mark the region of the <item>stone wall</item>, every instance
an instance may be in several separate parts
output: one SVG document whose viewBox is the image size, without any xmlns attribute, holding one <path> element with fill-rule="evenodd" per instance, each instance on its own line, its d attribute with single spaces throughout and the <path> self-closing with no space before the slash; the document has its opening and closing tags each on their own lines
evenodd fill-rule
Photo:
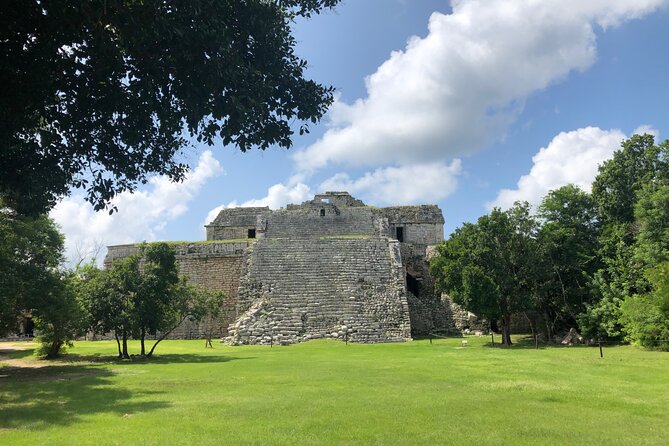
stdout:
<svg viewBox="0 0 669 446">
<path fill-rule="evenodd" d="M 207 240 L 236 240 L 249 238 L 249 230 L 255 230 L 255 224 L 250 226 L 234 227 L 227 227 L 211 226 L 207 227 Z"/>
<path fill-rule="evenodd" d="M 424 245 L 435 245 L 443 241 L 443 225 L 435 223 L 406 223 L 397 222 L 393 223 L 389 223 L 389 236 L 397 239 L 397 228 L 399 227 L 403 228 L 403 242 Z"/>
<path fill-rule="evenodd" d="M 389 227 L 389 237 L 398 238 L 397 228 L 402 228 L 403 236 L 403 242 L 425 245 L 435 245 L 443 241 L 443 227 L 444 221 L 442 213 L 438 206 L 434 205 L 423 205 L 419 206 L 399 206 L 382 208 L 376 209 L 380 216 L 387 219 Z"/>
<path fill-rule="evenodd" d="M 205 337 L 206 330 L 211 329 L 213 336 L 219 338 L 227 335 L 227 328 L 236 318 L 237 291 L 243 256 L 238 254 L 218 255 L 198 256 L 190 255 L 178 257 L 180 274 L 185 275 L 194 283 L 210 290 L 225 292 L 225 304 L 221 317 L 216 320 L 205 320 L 199 323 L 184 321 L 170 336 L 176 339 L 195 339 Z"/>
<path fill-rule="evenodd" d="M 434 290 L 434 282 L 429 272 L 429 265 L 426 259 L 427 245 L 401 243 L 401 249 L 402 261 L 406 268 L 407 278 L 407 286 L 409 293 L 409 303 L 412 331 L 412 336 L 425 336 L 431 333 L 440 333 L 444 334 L 457 332 L 449 307 Z"/>
<path fill-rule="evenodd" d="M 388 219 L 390 223 L 398 222 L 407 223 L 439 223 L 443 225 L 444 221 L 442 212 L 438 206 L 434 205 L 417 205 L 415 206 L 394 206 L 381 208 L 377 208 L 378 213 L 379 212 Z"/>
<path fill-rule="evenodd" d="M 243 266 L 238 297 L 238 305 L 241 316 L 230 328 L 230 337 L 226 340 L 232 344 L 280 343 L 285 344 L 326 337 L 346 339 L 356 342 L 381 342 L 410 340 L 410 324 L 404 277 L 398 243 L 387 238 L 352 239 L 348 238 L 317 238 L 313 239 L 262 239 L 250 248 L 246 262 Z"/>
<path fill-rule="evenodd" d="M 215 219 L 210 224 L 205 225 L 206 231 L 206 240 L 220 240 L 243 239 L 248 238 L 248 229 L 256 229 L 257 219 L 260 216 L 267 216 L 270 212 L 269 207 L 250 207 L 246 208 L 231 208 L 221 210 Z"/>
<path fill-rule="evenodd" d="M 347 207 L 356 207 L 365 206 L 365 204 L 360 200 L 353 197 L 347 192 L 328 191 L 322 194 L 315 195 L 314 199 L 306 201 L 301 204 L 288 204 L 286 208 L 288 210 L 292 210 L 302 208 L 306 206 L 312 206 L 326 204 L 330 204 L 340 208 Z"/>
<path fill-rule="evenodd" d="M 350 208 L 338 208 L 333 205 L 324 204 L 323 206 L 298 208 L 293 210 L 280 210 L 272 212 L 267 218 L 265 238 L 303 238 L 337 236 L 373 236 L 376 232 L 374 212 L 369 208 L 358 207 Z"/>
</svg>

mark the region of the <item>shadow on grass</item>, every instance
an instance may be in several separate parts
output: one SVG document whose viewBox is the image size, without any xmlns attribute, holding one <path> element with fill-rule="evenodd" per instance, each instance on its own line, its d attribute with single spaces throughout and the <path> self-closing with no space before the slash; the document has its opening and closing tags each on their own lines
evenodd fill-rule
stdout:
<svg viewBox="0 0 669 446">
<path fill-rule="evenodd" d="M 249 358 L 187 354 L 165 354 L 150 358 L 135 357 L 131 360 L 121 360 L 109 355 L 89 355 L 69 354 L 52 362 L 35 359 L 20 360 L 33 355 L 33 349 L 4 351 L 4 356 L 17 362 L 8 361 L 4 367 L 0 366 L 0 429 L 39 429 L 54 425 L 66 425 L 78 422 L 82 416 L 103 413 L 116 414 L 120 418 L 133 416 L 140 413 L 169 407 L 170 403 L 162 400 L 163 391 L 130 390 L 123 387 L 113 378 L 116 372 L 102 366 L 108 364 L 115 365 L 156 364 L 221 363 L 239 359 L 255 359 Z"/>
<path fill-rule="evenodd" d="M 485 347 L 492 348 L 516 350 L 539 349 L 539 350 L 550 349 L 579 348 L 592 347 L 584 344 L 567 345 L 552 343 L 546 343 L 542 341 L 538 341 L 538 347 L 532 335 L 520 338 L 512 339 L 513 344 L 510 346 L 501 345 L 501 335 L 494 344 L 489 342 L 485 344 Z"/>
<path fill-rule="evenodd" d="M 155 400 L 151 397 L 163 392 L 132 391 L 120 387 L 110 379 L 114 372 L 101 367 L 77 365 L 55 365 L 36 368 L 7 366 L 0 369 L 0 429 L 41 429 L 53 424 L 64 425 L 78 422 L 83 415 L 93 415 L 99 413 L 112 413 L 122 417 L 167 407 L 167 402 Z"/>
<path fill-rule="evenodd" d="M 34 356 L 34 348 L 30 348 L 28 349 L 0 349 L 0 355 L 13 359 L 21 359 Z"/>
<path fill-rule="evenodd" d="M 132 354 L 131 359 L 120 359 L 116 356 L 95 354 L 91 355 L 84 355 L 71 353 L 62 357 L 59 361 L 70 364 L 85 363 L 91 363 L 112 364 L 114 363 L 127 365 L 138 364 L 161 364 L 176 363 L 180 364 L 197 363 L 221 363 L 238 360 L 256 359 L 253 357 L 237 357 L 208 355 L 188 354 L 163 354 L 154 356 L 150 358 Z"/>
<path fill-rule="evenodd" d="M 61 366 L 73 364 L 139 364 L 156 363 L 154 364 L 177 363 L 183 364 L 192 363 L 222 363 L 240 359 L 256 359 L 253 357 L 233 357 L 202 354 L 157 354 L 149 358 L 138 355 L 131 355 L 131 359 L 120 359 L 117 355 L 101 354 L 88 354 L 68 353 L 60 357 L 53 360 L 44 360 L 35 358 L 34 354 L 35 348 L 27 349 L 4 349 L 0 350 L 0 360 L 3 356 L 8 359 L 21 359 L 32 358 L 36 361 L 44 361 L 45 366 L 51 363 L 55 366 Z"/>
</svg>

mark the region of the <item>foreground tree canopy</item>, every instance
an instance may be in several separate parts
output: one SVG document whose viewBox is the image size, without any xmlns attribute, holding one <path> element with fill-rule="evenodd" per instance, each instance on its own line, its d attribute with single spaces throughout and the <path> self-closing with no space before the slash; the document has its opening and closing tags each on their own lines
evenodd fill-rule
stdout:
<svg viewBox="0 0 669 446">
<path fill-rule="evenodd" d="M 134 189 L 152 174 L 163 174 L 174 180 L 182 179 L 187 167 L 179 156 L 191 136 L 212 146 L 218 139 L 243 151 L 256 147 L 264 149 L 272 145 L 291 146 L 291 121 L 300 120 L 299 133 L 308 131 L 308 122 L 317 123 L 332 100 L 332 89 L 304 78 L 305 61 L 294 55 L 295 40 L 289 27 L 296 18 L 305 17 L 334 6 L 339 0 L 101 0 L 6 0 L 0 6 L 0 81 L 4 92 L 0 97 L 0 137 L 3 161 L 0 165 L 0 193 L 6 204 L 22 213 L 38 213 L 47 210 L 73 186 L 85 189 L 88 201 L 98 210 L 107 207 L 114 194 Z"/>
</svg>

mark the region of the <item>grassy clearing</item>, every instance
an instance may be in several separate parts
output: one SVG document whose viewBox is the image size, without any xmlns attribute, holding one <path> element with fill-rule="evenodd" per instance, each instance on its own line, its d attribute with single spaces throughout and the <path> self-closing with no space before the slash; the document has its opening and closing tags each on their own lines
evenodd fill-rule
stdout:
<svg viewBox="0 0 669 446">
<path fill-rule="evenodd" d="M 522 445 L 577 444 L 666 444 L 669 433 L 669 354 L 643 351 L 632 347 L 607 347 L 601 360 L 596 348 L 501 349 L 486 346 L 486 339 L 469 337 L 469 347 L 461 348 L 461 339 L 360 346 L 332 341 L 319 341 L 285 347 L 221 347 L 205 350 L 203 341 L 165 341 L 157 351 L 158 357 L 150 361 L 119 362 L 112 358 L 116 345 L 111 342 L 79 342 L 66 360 L 54 365 L 32 359 L 30 350 L 5 353 L 0 365 L 0 444 L 123 444 L 505 444 Z"/>
</svg>

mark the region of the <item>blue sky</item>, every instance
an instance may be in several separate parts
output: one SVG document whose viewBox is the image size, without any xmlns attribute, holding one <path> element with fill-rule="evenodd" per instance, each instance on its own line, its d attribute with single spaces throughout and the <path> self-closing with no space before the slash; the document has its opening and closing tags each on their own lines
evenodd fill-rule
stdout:
<svg viewBox="0 0 669 446">
<path fill-rule="evenodd" d="M 97 214 L 76 194 L 60 203 L 51 214 L 65 231 L 69 256 L 89 255 L 95 246 L 146 240 L 198 240 L 204 238 L 203 224 L 224 206 L 265 205 L 276 208 L 291 202 L 301 202 L 326 189 L 345 190 L 373 205 L 437 203 L 444 212 L 446 236 L 464 221 L 473 221 L 494 206 L 508 207 L 517 198 L 536 204 L 547 191 L 572 181 L 587 190 L 600 163 L 610 157 L 622 139 L 638 131 L 654 132 L 663 140 L 669 130 L 665 109 L 669 98 L 666 82 L 669 69 L 669 0 L 571 0 L 549 1 L 459 0 L 454 2 L 425 0 L 347 0 L 331 11 L 294 25 L 298 54 L 309 62 L 308 77 L 337 88 L 337 101 L 326 118 L 307 135 L 294 137 L 294 148 L 241 153 L 230 147 L 192 147 L 185 154 L 194 169 L 184 184 L 174 184 L 157 177 L 136 194 L 117 197 L 118 214 Z"/>
</svg>

